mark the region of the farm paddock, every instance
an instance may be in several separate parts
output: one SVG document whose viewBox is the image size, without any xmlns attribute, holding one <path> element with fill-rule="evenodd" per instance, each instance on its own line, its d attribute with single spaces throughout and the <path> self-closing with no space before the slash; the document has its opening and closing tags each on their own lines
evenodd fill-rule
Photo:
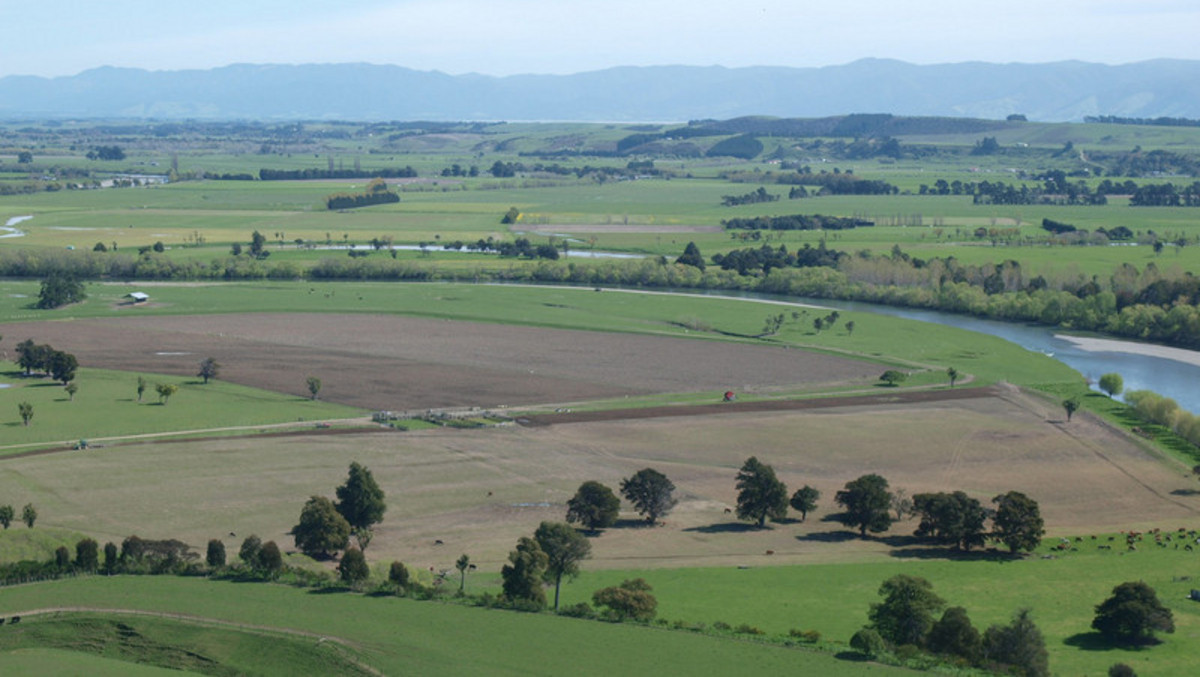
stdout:
<svg viewBox="0 0 1200 677">
<path fill-rule="evenodd" d="M 911 542 L 912 521 L 899 523 L 887 534 L 862 541 L 829 518 L 836 489 L 861 474 L 875 471 L 908 492 L 963 490 L 985 502 L 1007 490 L 1021 490 L 1038 500 L 1052 534 L 1083 534 L 1136 528 L 1194 526 L 1200 514 L 1200 497 L 1191 491 L 1195 482 L 1130 439 L 1085 414 L 1066 424 L 1055 405 L 1011 389 L 995 388 L 987 396 L 927 402 L 856 404 L 821 409 L 614 420 L 472 430 L 435 430 L 373 434 L 224 439 L 117 446 L 94 453 L 66 453 L 7 460 L 0 464 L 0 494 L 37 503 L 47 525 L 76 529 L 115 541 L 135 530 L 141 537 L 176 537 L 197 545 L 219 536 L 232 549 L 250 532 L 290 547 L 288 532 L 308 495 L 331 495 L 352 460 L 369 466 L 388 495 L 389 510 L 367 553 L 373 563 L 400 559 L 419 567 L 449 568 L 458 555 L 467 551 L 483 571 L 496 571 L 518 536 L 530 533 L 541 520 L 562 520 L 567 501 L 581 482 L 595 479 L 615 488 L 623 478 L 646 466 L 658 468 L 676 483 L 680 504 L 661 527 L 644 527 L 628 509 L 621 524 L 596 538 L 590 568 L 636 568 L 814 563 L 879 557 L 924 547 Z M 819 509 L 803 523 L 793 521 L 761 530 L 750 528 L 724 511 L 735 504 L 734 475 L 750 454 L 772 465 L 791 490 L 808 483 L 822 491 Z"/>
<path fill-rule="evenodd" d="M 566 330 L 384 315 L 262 313 L 190 316 L 134 317 L 6 324 L 3 332 L 18 341 L 30 338 L 76 355 L 81 363 L 89 367 L 162 373 L 195 378 L 200 360 L 214 356 L 221 365 L 219 378 L 249 386 L 304 395 L 306 376 L 321 378 L 323 400 L 369 409 L 414 410 L 449 407 L 493 407 L 554 403 L 670 392 L 715 391 L 873 383 L 882 367 L 870 362 L 780 347 L 658 336 Z"/>
</svg>

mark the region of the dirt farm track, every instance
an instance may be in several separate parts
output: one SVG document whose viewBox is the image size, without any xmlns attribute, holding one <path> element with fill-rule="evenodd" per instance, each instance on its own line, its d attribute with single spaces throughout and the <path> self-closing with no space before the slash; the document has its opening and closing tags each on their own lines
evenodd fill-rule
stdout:
<svg viewBox="0 0 1200 677">
<path fill-rule="evenodd" d="M 565 402 L 651 393 L 725 389 L 746 390 L 804 384 L 827 384 L 873 381 L 881 370 L 877 364 L 776 347 L 665 337 L 538 328 L 393 316 L 322 314 L 233 314 L 179 317 L 136 317 L 6 324 L 4 334 L 18 342 L 28 338 L 75 354 L 83 366 L 171 374 L 194 379 L 200 360 L 213 356 L 221 365 L 220 378 L 241 384 L 305 396 L 305 378 L 312 375 L 322 379 L 324 400 L 371 409 L 407 410 L 448 407 L 492 407 Z"/>
</svg>

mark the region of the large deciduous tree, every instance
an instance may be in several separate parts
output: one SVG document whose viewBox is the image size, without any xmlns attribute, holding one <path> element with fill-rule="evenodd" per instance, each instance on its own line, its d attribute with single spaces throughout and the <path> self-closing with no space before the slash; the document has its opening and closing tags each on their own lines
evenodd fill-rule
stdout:
<svg viewBox="0 0 1200 677">
<path fill-rule="evenodd" d="M 578 522 L 591 532 L 611 526 L 616 522 L 620 509 L 620 500 L 609 487 L 595 481 L 587 481 L 580 485 L 575 495 L 568 501 L 567 522 L 572 523 Z"/>
<path fill-rule="evenodd" d="M 70 275 L 60 272 L 51 272 L 42 282 L 36 307 L 40 309 L 52 309 L 87 299 L 83 284 Z"/>
<path fill-rule="evenodd" d="M 24 401 L 18 404 L 18 412 L 24 426 L 28 426 L 34 415 L 34 409 L 32 404 L 26 401 Z"/>
<path fill-rule="evenodd" d="M 952 544 L 958 549 L 969 551 L 971 547 L 983 545 L 985 538 L 985 525 L 988 515 L 987 510 L 975 499 L 968 496 L 963 491 L 956 491 L 952 493 L 921 493 L 913 496 L 914 511 L 922 518 L 915 535 L 940 542 Z"/>
<path fill-rule="evenodd" d="M 779 520 L 785 518 L 788 504 L 787 486 L 777 478 L 772 467 L 762 463 L 753 455 L 745 461 L 736 478 L 736 486 L 738 490 L 737 505 L 737 518 L 755 521 L 760 528 L 765 525 L 766 519 Z"/>
<path fill-rule="evenodd" d="M 1152 642 L 1156 631 L 1174 633 L 1173 613 L 1158 600 L 1155 590 L 1142 581 L 1122 583 L 1114 588 L 1110 597 L 1096 607 L 1092 626 L 1112 643 L 1132 645 Z"/>
<path fill-rule="evenodd" d="M 1037 502 L 1020 492 L 1012 491 L 997 496 L 992 500 L 997 506 L 993 519 L 993 528 L 992 537 L 999 540 L 1009 547 L 1011 553 L 1015 553 L 1019 550 L 1031 551 L 1036 548 L 1045 532 L 1044 525 Z"/>
<path fill-rule="evenodd" d="M 373 525 L 382 521 L 386 509 L 385 494 L 375 481 L 370 470 L 356 462 L 351 462 L 348 477 L 345 483 L 336 489 L 337 503 L 337 512 L 341 514 L 353 529 L 369 529 Z"/>
<path fill-rule="evenodd" d="M 659 518 L 666 516 L 677 503 L 673 495 L 676 486 L 664 475 L 653 468 L 646 468 L 621 481 L 620 489 L 621 494 L 634 505 L 638 513 L 644 516 L 650 524 L 654 524 Z"/>
<path fill-rule="evenodd" d="M 538 609 L 544 608 L 546 601 L 542 581 L 548 562 L 547 555 L 541 549 L 536 540 L 529 537 L 520 537 L 515 550 L 509 552 L 509 563 L 503 566 L 501 571 L 503 595 L 509 602 Z"/>
<path fill-rule="evenodd" d="M 296 547 L 309 556 L 320 557 L 328 557 L 331 553 L 345 548 L 349 540 L 351 526 L 337 510 L 332 502 L 327 498 L 319 496 L 312 496 L 303 507 L 298 524 L 292 530 Z"/>
<path fill-rule="evenodd" d="M 945 602 L 934 592 L 930 583 L 924 578 L 900 574 L 887 579 L 879 589 L 880 596 L 884 598 L 882 602 L 872 604 L 869 613 L 870 626 L 891 644 L 896 646 L 907 645 L 922 646 L 929 631 L 933 626 L 935 615 L 945 606 Z"/>
<path fill-rule="evenodd" d="M 555 587 L 554 610 L 558 610 L 561 582 L 564 576 L 573 577 L 579 574 L 579 563 L 591 555 L 591 544 L 582 534 L 568 524 L 557 522 L 542 522 L 534 534 L 534 538 L 547 559 L 544 577 L 549 582 L 553 582 Z"/>
<path fill-rule="evenodd" d="M 53 351 L 50 355 L 46 366 L 53 379 L 62 383 L 65 385 L 74 379 L 78 368 L 78 362 L 75 355 L 61 351 Z"/>
<path fill-rule="evenodd" d="M 890 510 L 892 498 L 887 480 L 876 474 L 867 474 L 847 483 L 835 496 L 835 502 L 846 510 L 838 518 L 845 526 L 859 529 L 861 537 L 865 537 L 868 531 L 876 533 L 886 531 L 892 524 Z"/>
</svg>

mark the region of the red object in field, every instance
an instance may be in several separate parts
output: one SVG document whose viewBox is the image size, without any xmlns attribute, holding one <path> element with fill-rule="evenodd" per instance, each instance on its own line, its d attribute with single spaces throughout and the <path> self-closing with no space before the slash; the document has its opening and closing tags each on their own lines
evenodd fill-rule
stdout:
<svg viewBox="0 0 1200 677">
<path fill-rule="evenodd" d="M 732 391 L 726 391 L 724 395 L 724 401 L 729 402 L 733 402 L 736 398 L 736 394 Z"/>
</svg>

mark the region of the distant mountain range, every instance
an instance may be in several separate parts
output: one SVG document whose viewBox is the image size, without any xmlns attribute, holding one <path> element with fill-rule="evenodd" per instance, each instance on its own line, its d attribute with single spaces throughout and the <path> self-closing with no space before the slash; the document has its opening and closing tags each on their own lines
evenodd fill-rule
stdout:
<svg viewBox="0 0 1200 677">
<path fill-rule="evenodd" d="M 1022 113 L 1032 121 L 1077 121 L 1090 114 L 1135 117 L 1200 117 L 1200 60 L 1157 60 L 1114 66 L 1073 61 L 1041 64 L 997 64 L 977 62 L 940 65 L 915 65 L 893 60 L 867 59 L 844 65 L 816 68 L 758 67 L 736 68 L 680 66 L 622 67 L 570 75 L 456 76 L 387 65 L 353 64 L 267 65 L 238 64 L 207 70 L 159 71 L 104 67 L 67 77 L 8 76 L 0 79 L 0 119 L 51 117 L 199 119 L 484 120 L 659 122 L 758 115 L 812 117 L 856 113 L 993 118 Z"/>
</svg>

